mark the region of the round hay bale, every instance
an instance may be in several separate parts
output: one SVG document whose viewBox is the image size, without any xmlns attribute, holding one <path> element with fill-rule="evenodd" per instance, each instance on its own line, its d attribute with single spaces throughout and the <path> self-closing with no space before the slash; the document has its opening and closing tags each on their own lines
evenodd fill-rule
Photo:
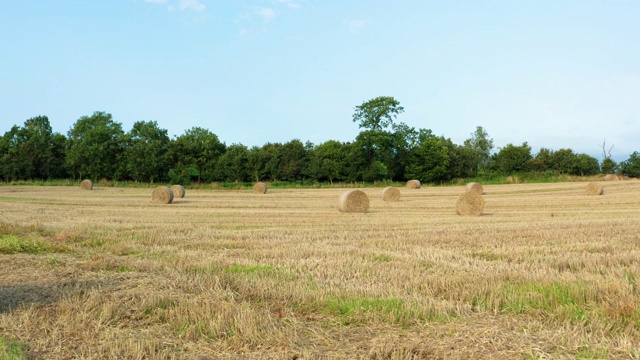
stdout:
<svg viewBox="0 0 640 360">
<path fill-rule="evenodd" d="M 92 190 L 93 184 L 91 180 L 86 179 L 81 182 L 80 186 L 82 190 Z"/>
<path fill-rule="evenodd" d="M 591 182 L 587 185 L 586 190 L 586 194 L 590 196 L 592 196 L 603 195 L 604 191 L 604 187 L 600 184 L 595 182 Z"/>
<path fill-rule="evenodd" d="M 267 184 L 266 184 L 262 182 L 258 182 L 254 184 L 253 189 L 256 192 L 261 194 L 265 194 L 267 191 Z"/>
<path fill-rule="evenodd" d="M 387 187 L 383 189 L 382 194 L 382 199 L 385 201 L 397 201 L 401 198 L 401 193 L 399 189 L 394 187 Z"/>
<path fill-rule="evenodd" d="M 410 189 L 420 189 L 421 185 L 420 181 L 418 180 L 408 180 L 406 186 Z"/>
<path fill-rule="evenodd" d="M 155 188 L 152 193 L 152 201 L 153 203 L 162 204 L 168 204 L 172 203 L 174 197 L 174 193 L 173 192 L 169 187 L 164 186 L 160 186 L 156 188 Z"/>
<path fill-rule="evenodd" d="M 175 199 L 176 198 L 184 198 L 186 194 L 186 192 L 185 188 L 181 185 L 173 185 L 169 188 L 173 191 Z"/>
<path fill-rule="evenodd" d="M 363 191 L 359 190 L 350 190 L 345 192 L 339 197 L 338 204 L 338 208 L 340 212 L 352 213 L 357 212 L 361 212 L 365 213 L 369 208 L 369 199 L 367 195 Z"/>
<path fill-rule="evenodd" d="M 459 196 L 456 202 L 455 208 L 458 215 L 473 216 L 479 216 L 483 213 L 484 207 L 484 200 L 480 194 L 474 191 L 467 191 Z"/>
<path fill-rule="evenodd" d="M 614 174 L 607 174 L 605 177 L 605 181 L 616 181 L 620 180 L 620 177 L 618 175 Z"/>
<path fill-rule="evenodd" d="M 475 182 L 471 182 L 466 185 L 466 191 L 471 191 L 476 192 L 481 195 L 483 194 L 483 186 L 479 183 Z"/>
</svg>

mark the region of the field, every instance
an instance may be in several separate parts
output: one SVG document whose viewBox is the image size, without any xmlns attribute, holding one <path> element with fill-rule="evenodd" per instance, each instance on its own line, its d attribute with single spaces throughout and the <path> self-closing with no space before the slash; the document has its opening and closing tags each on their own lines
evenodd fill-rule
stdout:
<svg viewBox="0 0 640 360">
<path fill-rule="evenodd" d="M 604 196 L 585 196 L 586 183 L 484 185 L 485 210 L 481 217 L 461 217 L 454 212 L 455 200 L 465 187 L 423 187 L 417 190 L 403 189 L 399 202 L 383 202 L 380 188 L 365 188 L 372 206 L 367 214 L 338 213 L 337 200 L 344 189 L 274 189 L 263 195 L 247 190 L 186 190 L 186 197 L 168 205 L 151 204 L 151 189 L 101 188 L 86 192 L 77 187 L 0 186 L 0 357 L 119 359 L 439 359 L 500 358 L 508 359 L 607 358 L 640 358 L 640 180 L 605 182 Z"/>
</svg>

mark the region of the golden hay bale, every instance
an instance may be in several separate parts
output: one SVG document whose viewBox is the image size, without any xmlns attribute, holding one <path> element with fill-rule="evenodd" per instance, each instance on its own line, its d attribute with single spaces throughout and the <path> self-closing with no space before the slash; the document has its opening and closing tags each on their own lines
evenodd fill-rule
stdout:
<svg viewBox="0 0 640 360">
<path fill-rule="evenodd" d="M 254 184 L 253 189 L 256 192 L 261 194 L 265 194 L 267 191 L 267 184 L 266 184 L 262 182 L 258 182 Z"/>
<path fill-rule="evenodd" d="M 174 193 L 173 192 L 169 187 L 163 186 L 158 186 L 160 187 L 155 188 L 152 193 L 152 201 L 153 203 L 164 204 L 168 204 L 172 203 L 174 197 Z"/>
<path fill-rule="evenodd" d="M 598 195 L 602 195 L 604 192 L 604 187 L 600 184 L 595 182 L 591 182 L 586 186 L 586 191 L 587 195 L 591 196 Z"/>
<path fill-rule="evenodd" d="M 387 187 L 383 189 L 382 194 L 382 199 L 385 201 L 397 201 L 401 198 L 401 193 L 399 189 L 394 187 Z"/>
<path fill-rule="evenodd" d="M 458 215 L 476 216 L 480 216 L 484 209 L 484 200 L 480 194 L 474 191 L 467 191 L 459 196 L 456 202 L 455 208 Z"/>
<path fill-rule="evenodd" d="M 620 177 L 618 175 L 614 174 L 607 174 L 605 177 L 605 181 L 616 181 L 620 180 Z"/>
<path fill-rule="evenodd" d="M 476 192 L 481 195 L 483 194 L 483 186 L 479 183 L 475 182 L 471 182 L 466 185 L 466 191 L 472 191 Z"/>
<path fill-rule="evenodd" d="M 169 188 L 173 191 L 175 199 L 176 198 L 184 198 L 186 194 L 186 192 L 185 188 L 181 185 L 173 185 Z"/>
<path fill-rule="evenodd" d="M 90 180 L 87 179 L 82 181 L 80 186 L 82 190 L 92 190 L 93 186 L 93 184 L 91 180 Z"/>
<path fill-rule="evenodd" d="M 412 189 L 420 189 L 421 185 L 420 181 L 418 180 L 408 180 L 406 184 L 407 188 Z"/>
<path fill-rule="evenodd" d="M 369 199 L 367 195 L 363 191 L 359 190 L 350 190 L 345 192 L 339 197 L 338 204 L 338 208 L 340 212 L 352 213 L 355 212 L 366 212 L 369 208 Z"/>
</svg>

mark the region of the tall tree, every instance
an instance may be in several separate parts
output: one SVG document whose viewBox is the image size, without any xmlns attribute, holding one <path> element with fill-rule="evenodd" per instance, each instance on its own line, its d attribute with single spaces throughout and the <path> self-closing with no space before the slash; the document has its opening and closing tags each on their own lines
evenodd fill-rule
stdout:
<svg viewBox="0 0 640 360">
<path fill-rule="evenodd" d="M 197 179 L 198 183 L 213 180 L 215 167 L 218 159 L 226 150 L 225 144 L 220 142 L 217 136 L 208 130 L 198 127 L 194 127 L 186 130 L 184 134 L 176 138 L 170 145 L 170 153 L 173 163 L 173 167 L 194 168 L 197 172 Z"/>
<path fill-rule="evenodd" d="M 365 102 L 360 105 L 355 107 L 355 111 L 353 115 L 353 121 L 359 123 L 359 127 L 375 131 L 381 131 L 393 125 L 393 120 L 405 110 L 395 98 L 386 96 L 380 96 Z"/>
<path fill-rule="evenodd" d="M 413 178 L 425 182 L 443 181 L 448 180 L 450 176 L 448 175 L 450 161 L 448 144 L 446 138 L 435 136 L 430 129 L 420 129 L 419 144 L 413 150 L 411 157 L 411 161 L 406 168 L 406 174 L 408 178 Z"/>
<path fill-rule="evenodd" d="M 303 171 L 306 167 L 308 162 L 307 151 L 303 143 L 299 139 L 294 139 L 282 145 L 278 150 L 278 155 L 279 165 L 276 171 L 276 178 L 287 181 L 292 181 L 301 180 L 303 176 Z"/>
<path fill-rule="evenodd" d="M 68 133 L 67 163 L 74 175 L 91 178 L 95 180 L 99 178 L 113 179 L 118 178 L 118 171 L 119 163 L 122 159 L 124 134 L 121 124 L 114 121 L 111 114 L 103 112 L 94 112 L 93 115 L 80 117 Z"/>
<path fill-rule="evenodd" d="M 486 169 L 489 165 L 491 155 L 491 151 L 494 149 L 493 141 L 483 127 L 477 126 L 476 130 L 471 134 L 471 138 L 464 141 L 464 145 L 472 149 L 476 152 L 477 156 L 477 167 L 479 170 Z"/>
<path fill-rule="evenodd" d="M 152 182 L 161 180 L 167 177 L 168 171 L 168 156 L 167 156 L 170 140 L 165 129 L 160 129 L 156 121 L 137 121 L 133 126 L 129 134 L 129 143 L 126 150 L 127 168 L 133 179 L 137 181 L 148 181 Z"/>
<path fill-rule="evenodd" d="M 347 158 L 347 149 L 345 145 L 338 141 L 330 140 L 314 147 L 309 153 L 309 160 L 306 172 L 309 177 L 318 181 L 328 181 L 332 183 L 337 180 L 344 180 L 346 177 L 345 159 Z"/>
<path fill-rule="evenodd" d="M 250 180 L 250 173 L 248 164 L 250 153 L 246 146 L 239 144 L 231 144 L 226 150 L 224 154 L 220 156 L 217 162 L 215 173 L 215 180 L 226 181 L 242 182 Z"/>
<path fill-rule="evenodd" d="M 404 177 L 404 167 L 407 161 L 409 145 L 408 138 L 414 130 L 402 123 L 397 126 L 394 122 L 398 115 L 404 112 L 404 109 L 394 97 L 380 96 L 365 102 L 355 108 L 352 121 L 359 124 L 359 128 L 364 129 L 357 137 L 352 149 L 354 157 L 358 161 L 351 164 L 355 171 L 356 176 L 366 181 L 378 180 Z M 394 132 L 390 131 L 390 127 Z"/>
<path fill-rule="evenodd" d="M 0 171 L 5 173 L 4 177 L 12 179 L 41 179 L 60 178 L 65 176 L 64 165 L 64 136 L 61 142 L 59 134 L 53 132 L 47 116 L 38 116 L 26 120 L 23 127 L 14 126 L 3 138 L 0 153 L 2 164 Z"/>
<path fill-rule="evenodd" d="M 638 151 L 634 151 L 627 160 L 621 162 L 620 167 L 620 172 L 624 175 L 631 177 L 640 178 L 640 154 Z"/>
<path fill-rule="evenodd" d="M 506 174 L 511 173 L 525 171 L 527 168 L 528 164 L 532 158 L 531 148 L 526 141 L 520 147 L 512 144 L 508 144 L 497 153 L 492 155 L 491 161 L 494 168 L 499 171 Z"/>
</svg>

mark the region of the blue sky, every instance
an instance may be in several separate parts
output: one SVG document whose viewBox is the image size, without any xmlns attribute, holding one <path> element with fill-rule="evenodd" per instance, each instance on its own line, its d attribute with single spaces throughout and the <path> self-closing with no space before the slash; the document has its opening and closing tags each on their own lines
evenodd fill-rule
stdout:
<svg viewBox="0 0 640 360">
<path fill-rule="evenodd" d="M 138 120 L 154 120 L 173 137 L 194 126 L 208 128 L 227 144 L 240 143 L 250 146 L 297 139 L 319 143 L 329 140 L 352 141 L 360 130 L 351 118 L 356 105 L 378 96 L 394 96 L 406 110 L 397 120 L 416 128 L 427 128 L 460 144 L 479 126 L 484 127 L 498 147 L 528 141 L 535 153 L 541 147 L 556 149 L 567 147 L 601 158 L 601 142 L 613 145 L 613 159 L 623 160 L 640 145 L 640 0 L 591 1 L 587 0 L 486 1 L 426 0 L 142 0 L 2 0 L 0 4 L 0 134 L 36 115 L 48 115 L 54 131 L 66 134 L 76 120 L 95 111 L 107 111 L 128 131 Z"/>
</svg>

